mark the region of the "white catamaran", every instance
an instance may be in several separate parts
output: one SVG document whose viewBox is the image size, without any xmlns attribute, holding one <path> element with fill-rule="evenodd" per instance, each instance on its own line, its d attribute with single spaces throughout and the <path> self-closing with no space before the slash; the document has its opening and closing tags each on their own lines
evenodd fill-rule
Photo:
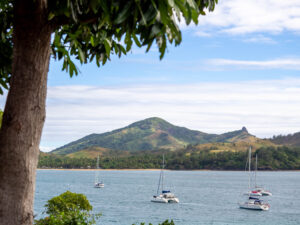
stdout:
<svg viewBox="0 0 300 225">
<path fill-rule="evenodd" d="M 169 190 L 164 190 L 164 154 L 163 157 L 163 163 L 162 168 L 160 174 L 157 191 L 157 195 L 154 195 L 151 201 L 151 202 L 162 203 L 179 203 L 179 199 Z M 161 194 L 159 194 L 160 190 L 161 188 Z"/>
<path fill-rule="evenodd" d="M 98 154 L 97 161 L 95 174 L 95 178 L 94 187 L 97 188 L 102 188 L 104 187 L 104 183 L 101 181 L 99 181 L 99 168 L 100 170 L 99 165 L 99 156 Z"/>
<path fill-rule="evenodd" d="M 248 160 L 249 167 L 248 169 L 249 181 L 248 185 L 249 191 L 247 194 L 248 198 L 245 202 L 241 203 L 238 203 L 240 208 L 244 209 L 259 210 L 269 210 L 270 206 L 269 204 L 264 202 L 263 200 L 259 199 L 259 196 L 261 196 L 261 194 L 257 192 L 253 191 L 251 191 L 251 146 L 249 149 L 249 153 L 248 157 L 249 161 Z"/>
</svg>

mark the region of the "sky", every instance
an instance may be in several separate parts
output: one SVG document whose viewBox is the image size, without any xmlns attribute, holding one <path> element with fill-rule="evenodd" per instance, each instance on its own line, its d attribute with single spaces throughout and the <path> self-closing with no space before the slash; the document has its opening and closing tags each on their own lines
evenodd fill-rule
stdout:
<svg viewBox="0 0 300 225">
<path fill-rule="evenodd" d="M 48 82 L 47 115 L 40 147 L 42 151 L 49 151 L 92 133 L 102 133 L 126 126 L 136 121 L 151 117 L 160 117 L 174 124 L 196 130 L 217 134 L 240 129 L 245 126 L 251 134 L 261 138 L 268 138 L 274 135 L 300 132 L 300 0 L 220 0 L 215 11 L 199 18 L 199 24 L 187 26 L 183 23 L 179 24 L 184 38 L 180 46 L 169 46 L 164 59 L 159 61 L 159 54 L 156 47 L 146 54 L 144 49 L 134 47 L 128 55 L 120 58 L 114 57 L 104 66 L 99 68 L 94 64 L 81 65 L 77 62 L 81 74 L 71 79 L 66 72 L 61 71 L 62 63 L 51 60 Z M 4 108 L 5 96 L 0 98 L 0 108 Z"/>
</svg>

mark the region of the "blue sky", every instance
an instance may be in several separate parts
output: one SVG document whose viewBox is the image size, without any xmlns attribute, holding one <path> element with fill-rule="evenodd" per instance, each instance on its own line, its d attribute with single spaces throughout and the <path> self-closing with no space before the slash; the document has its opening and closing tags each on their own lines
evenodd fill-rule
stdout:
<svg viewBox="0 0 300 225">
<path fill-rule="evenodd" d="M 115 57 L 103 67 L 99 68 L 94 64 L 83 65 L 80 69 L 81 73 L 75 78 L 70 79 L 67 75 L 61 72 L 61 62 L 56 62 L 52 61 L 50 69 L 49 80 L 49 85 L 53 86 L 60 85 L 76 85 L 81 84 L 88 85 L 92 84 L 103 85 L 118 85 L 160 83 L 176 84 L 181 83 L 190 83 L 208 81 L 224 82 L 253 80 L 262 79 L 279 79 L 290 77 L 298 76 L 300 58 L 299 53 L 300 46 L 299 35 L 290 31 L 286 31 L 278 34 L 259 33 L 238 35 L 222 34 L 218 34 L 206 37 L 197 36 L 194 29 L 183 29 L 183 40 L 180 46 L 169 46 L 168 51 L 163 60 L 159 60 L 159 54 L 155 47 L 151 52 L 145 54 L 145 49 L 134 48 L 127 56 L 121 58 Z M 298 66 L 286 65 L 281 65 L 270 67 L 266 66 L 248 65 L 238 66 L 233 64 L 225 65 L 216 64 L 215 59 L 232 60 L 250 62 L 252 61 L 265 63 L 280 60 L 295 60 Z"/>
<path fill-rule="evenodd" d="M 210 133 L 220 133 L 239 129 L 243 126 L 247 127 L 249 132 L 259 137 L 270 137 L 275 134 L 286 134 L 300 131 L 300 23 L 300 0 L 281 1 L 277 0 L 221 0 L 213 13 L 200 18 L 199 26 L 180 24 L 184 40 L 179 47 L 170 46 L 163 60 L 159 61 L 159 53 L 155 47 L 145 55 L 145 50 L 134 47 L 131 53 L 121 58 L 114 57 L 103 67 L 97 68 L 95 64 L 82 65 L 76 62 L 81 72 L 77 77 L 69 78 L 67 74 L 61 71 L 61 62 L 51 61 L 48 83 L 47 116 L 42 138 L 41 149 L 47 151 L 68 143 L 91 133 L 101 133 L 125 126 L 138 120 L 153 116 L 161 117 L 174 124 Z M 1 98 L 0 107 L 4 105 L 5 98 Z"/>
</svg>

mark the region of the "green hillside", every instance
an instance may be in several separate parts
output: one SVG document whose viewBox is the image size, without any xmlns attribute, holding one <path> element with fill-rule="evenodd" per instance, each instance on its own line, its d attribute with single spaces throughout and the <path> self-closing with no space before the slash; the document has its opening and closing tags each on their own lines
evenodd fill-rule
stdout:
<svg viewBox="0 0 300 225">
<path fill-rule="evenodd" d="M 275 136 L 271 139 L 268 139 L 272 142 L 279 145 L 283 145 L 296 147 L 300 147 L 300 132 L 298 132 L 296 133 L 287 135 L 283 135 Z"/>
<path fill-rule="evenodd" d="M 203 151 L 208 151 L 212 153 L 229 152 L 239 152 L 246 151 L 250 148 L 248 147 L 251 146 L 253 151 L 255 151 L 260 148 L 269 147 L 277 147 L 279 146 L 275 144 L 268 140 L 265 140 L 257 138 L 252 136 L 252 138 L 250 138 L 246 141 L 244 140 L 236 142 L 228 142 L 224 143 L 220 142 L 216 143 L 208 143 L 195 145 L 188 148 L 187 147 L 188 151 L 190 149 L 194 153 L 200 152 Z"/>
<path fill-rule="evenodd" d="M 256 139 L 254 136 L 249 134 L 246 128 L 239 130 L 218 135 L 216 134 L 210 134 L 173 125 L 170 123 L 160 118 L 154 117 L 139 121 L 134 123 L 126 127 L 109 132 L 98 134 L 92 134 L 54 150 L 52 153 L 66 155 L 85 150 L 86 154 L 93 147 L 97 147 L 107 149 L 133 151 L 150 150 L 161 149 L 174 150 L 185 147 L 190 144 L 201 144 L 215 142 L 229 142 L 248 141 L 252 139 Z"/>
</svg>

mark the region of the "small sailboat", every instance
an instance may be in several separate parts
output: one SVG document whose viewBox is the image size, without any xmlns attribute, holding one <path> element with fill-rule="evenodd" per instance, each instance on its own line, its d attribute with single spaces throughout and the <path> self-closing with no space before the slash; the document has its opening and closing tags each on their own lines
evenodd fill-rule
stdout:
<svg viewBox="0 0 300 225">
<path fill-rule="evenodd" d="M 151 202 L 160 203 L 179 203 L 179 199 L 169 190 L 164 190 L 164 154 L 163 156 L 163 163 L 162 168 L 160 174 L 157 191 L 157 194 L 153 196 Z M 161 189 L 161 194 L 160 192 Z"/>
<path fill-rule="evenodd" d="M 249 165 L 248 169 L 249 181 L 248 185 L 249 191 L 247 194 L 248 197 L 246 201 L 242 203 L 238 203 L 240 208 L 244 209 L 257 210 L 265 210 L 263 211 L 269 210 L 270 206 L 269 204 L 264 202 L 263 200 L 259 199 L 259 195 L 260 197 L 262 194 L 256 191 L 251 191 L 251 146 L 249 149 L 249 153 L 248 157 L 249 161 L 248 162 Z"/>
<path fill-rule="evenodd" d="M 100 170 L 99 165 L 99 156 L 98 154 L 97 161 L 95 174 L 95 178 L 94 187 L 97 188 L 104 188 L 104 183 L 101 181 L 99 181 L 99 168 Z"/>
<path fill-rule="evenodd" d="M 255 187 L 253 191 L 259 193 L 263 196 L 272 196 L 272 193 L 269 191 L 264 189 L 264 188 L 257 185 L 257 164 L 258 166 L 257 159 L 257 155 L 256 153 L 256 158 L 255 173 Z"/>
</svg>

